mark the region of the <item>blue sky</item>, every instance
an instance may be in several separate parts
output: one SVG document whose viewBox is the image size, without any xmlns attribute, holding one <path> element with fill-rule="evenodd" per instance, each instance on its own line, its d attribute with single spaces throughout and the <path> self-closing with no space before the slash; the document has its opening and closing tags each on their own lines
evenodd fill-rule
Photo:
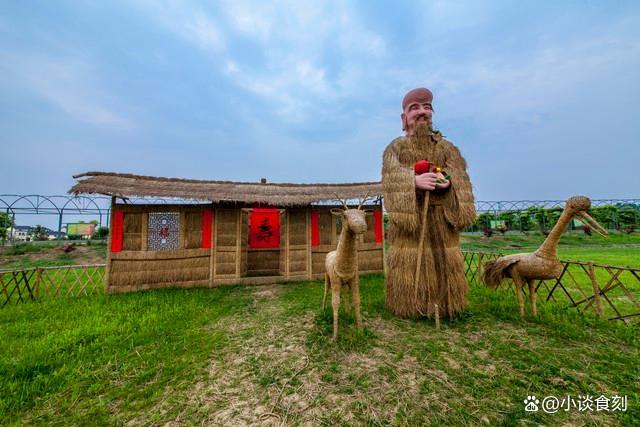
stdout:
<svg viewBox="0 0 640 427">
<path fill-rule="evenodd" d="M 379 180 L 382 151 L 400 133 L 400 102 L 406 90 L 422 85 L 434 90 L 435 125 L 460 148 L 467 161 L 478 200 L 562 199 L 578 193 L 595 198 L 630 198 L 639 196 L 640 120 L 640 3 L 633 1 L 470 1 L 466 2 L 220 1 L 113 1 L 3 2 L 0 6 L 0 136 L 1 140 L 0 193 L 64 194 L 73 184 L 72 174 L 95 170 L 188 178 L 254 181 L 266 176 L 270 182 L 339 182 Z"/>
</svg>

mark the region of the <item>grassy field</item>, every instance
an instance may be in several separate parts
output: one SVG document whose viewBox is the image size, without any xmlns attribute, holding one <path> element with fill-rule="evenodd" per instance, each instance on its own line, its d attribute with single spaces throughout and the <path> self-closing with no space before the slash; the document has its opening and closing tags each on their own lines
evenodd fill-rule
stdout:
<svg viewBox="0 0 640 427">
<path fill-rule="evenodd" d="M 640 267 L 640 233 L 628 234 L 613 232 L 606 238 L 597 235 L 588 236 L 581 232 L 570 232 L 562 236 L 558 250 L 558 256 L 563 260 L 590 261 L 598 263 L 620 266 Z M 498 252 L 505 253 L 530 252 L 538 248 L 544 240 L 544 236 L 539 233 L 531 233 L 527 235 L 517 232 L 510 232 L 505 235 L 495 234 L 489 239 L 481 234 L 465 234 L 461 239 L 461 246 L 464 250 Z"/>
<path fill-rule="evenodd" d="M 7 307 L 0 311 L 0 424 L 186 424 L 265 424 L 388 425 L 471 425 L 486 424 L 525 425 L 556 424 L 638 425 L 640 421 L 640 350 L 637 328 L 592 319 L 549 303 L 540 305 L 540 319 L 518 319 L 515 297 L 509 292 L 472 287 L 468 312 L 436 331 L 432 322 L 393 318 L 384 308 L 383 278 L 377 274 L 362 279 L 364 331 L 355 331 L 351 318 L 342 314 L 340 338 L 336 343 L 330 341 L 331 322 L 329 314 L 320 312 L 322 285 L 316 282 L 260 287 L 232 287 L 203 290 L 165 290 L 104 297 L 58 299 Z M 561 411 L 554 415 L 524 412 L 524 397 L 526 396 L 628 395 L 627 412 Z"/>
</svg>

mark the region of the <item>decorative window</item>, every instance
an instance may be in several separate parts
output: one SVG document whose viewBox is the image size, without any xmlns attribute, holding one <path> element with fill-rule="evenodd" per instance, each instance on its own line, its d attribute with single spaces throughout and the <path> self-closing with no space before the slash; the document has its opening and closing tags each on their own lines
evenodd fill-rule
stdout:
<svg viewBox="0 0 640 427">
<path fill-rule="evenodd" d="M 148 251 L 174 250 L 179 249 L 179 230 L 180 214 L 176 212 L 149 212 L 148 229 Z"/>
</svg>

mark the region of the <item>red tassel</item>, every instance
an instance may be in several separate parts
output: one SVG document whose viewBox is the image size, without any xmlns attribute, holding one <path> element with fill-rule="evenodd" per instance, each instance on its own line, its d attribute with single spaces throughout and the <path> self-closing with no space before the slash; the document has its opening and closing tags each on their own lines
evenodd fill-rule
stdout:
<svg viewBox="0 0 640 427">
<path fill-rule="evenodd" d="M 374 224 L 375 242 L 378 243 L 383 243 L 383 223 L 382 210 L 380 209 L 375 209 L 374 212 Z"/>
<path fill-rule="evenodd" d="M 123 211 L 119 210 L 114 210 L 113 215 L 111 229 L 111 252 L 113 253 L 122 251 L 123 231 L 123 221 L 124 215 Z"/>
<path fill-rule="evenodd" d="M 312 210 L 311 213 L 311 230 L 312 246 L 319 246 L 320 242 L 319 229 L 319 212 L 316 210 Z"/>
<path fill-rule="evenodd" d="M 209 249 L 212 247 L 211 235 L 212 227 L 212 212 L 210 209 L 206 209 L 203 211 L 202 224 L 202 248 Z"/>
</svg>

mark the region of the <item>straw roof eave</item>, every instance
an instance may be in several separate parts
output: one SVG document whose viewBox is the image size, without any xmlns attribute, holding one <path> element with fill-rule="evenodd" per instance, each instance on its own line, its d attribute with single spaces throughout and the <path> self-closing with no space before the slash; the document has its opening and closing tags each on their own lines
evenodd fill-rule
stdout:
<svg viewBox="0 0 640 427">
<path fill-rule="evenodd" d="M 80 181 L 68 191 L 73 194 L 102 194 L 111 196 L 132 198 L 139 197 L 175 198 L 189 200 L 198 200 L 216 203 L 225 202 L 260 203 L 278 206 L 287 206 L 306 205 L 316 202 L 335 199 L 337 196 L 344 199 L 365 197 L 365 193 L 372 197 L 381 195 L 381 184 L 377 182 L 303 184 L 285 183 L 267 183 L 197 180 L 144 176 L 103 172 L 88 172 L 74 177 Z"/>
</svg>

